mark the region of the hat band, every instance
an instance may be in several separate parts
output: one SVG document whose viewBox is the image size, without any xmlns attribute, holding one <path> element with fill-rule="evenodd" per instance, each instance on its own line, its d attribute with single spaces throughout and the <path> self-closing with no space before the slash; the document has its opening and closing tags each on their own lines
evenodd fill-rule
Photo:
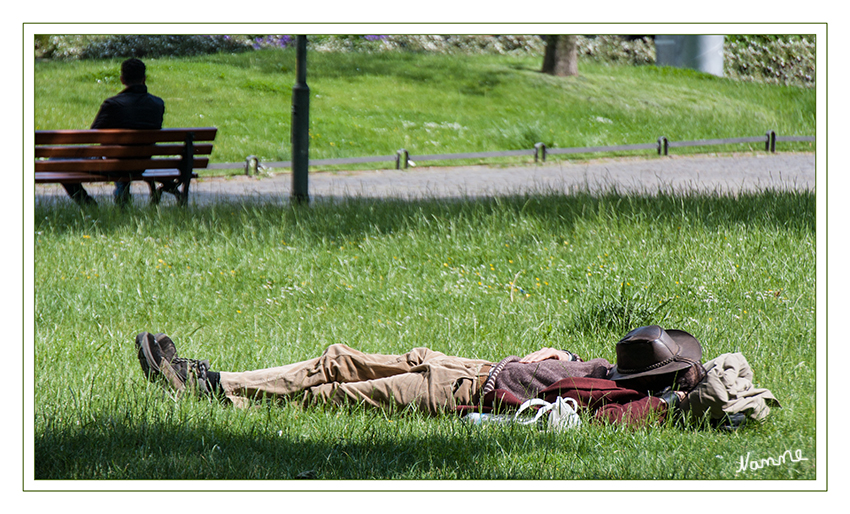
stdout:
<svg viewBox="0 0 850 514">
<path fill-rule="evenodd" d="M 675 356 L 641 369 L 624 369 L 618 366 L 617 371 L 622 374 L 632 374 L 639 373 L 652 370 L 666 365 L 676 361 L 683 362 L 687 362 L 693 365 L 699 362 L 686 357 L 679 357 L 679 355 L 675 355 Z"/>
<path fill-rule="evenodd" d="M 618 365 L 617 370 L 620 374 L 630 374 L 647 371 L 666 365 L 676 360 L 675 356 L 654 364 L 644 368 L 638 369 L 624 369 Z"/>
</svg>

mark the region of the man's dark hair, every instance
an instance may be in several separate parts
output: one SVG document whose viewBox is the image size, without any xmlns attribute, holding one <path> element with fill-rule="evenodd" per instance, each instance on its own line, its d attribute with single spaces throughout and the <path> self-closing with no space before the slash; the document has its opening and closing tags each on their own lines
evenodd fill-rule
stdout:
<svg viewBox="0 0 850 514">
<path fill-rule="evenodd" d="M 121 66 L 121 74 L 124 79 L 124 83 L 130 85 L 143 83 L 146 77 L 146 66 L 140 59 L 132 58 L 124 61 Z"/>
</svg>

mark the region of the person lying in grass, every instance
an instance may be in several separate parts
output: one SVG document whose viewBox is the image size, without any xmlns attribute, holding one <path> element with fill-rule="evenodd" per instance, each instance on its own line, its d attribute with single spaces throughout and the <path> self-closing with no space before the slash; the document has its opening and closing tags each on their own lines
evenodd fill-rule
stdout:
<svg viewBox="0 0 850 514">
<path fill-rule="evenodd" d="M 737 427 L 747 416 L 761 420 L 769 411 L 765 402 L 774 398 L 767 390 L 754 390 L 736 380 L 733 385 L 721 383 L 723 372 L 731 366 L 750 368 L 730 353 L 717 365 L 713 360 L 711 368 L 719 378 L 707 380 L 709 374 L 701 362 L 703 349 L 695 336 L 680 330 L 669 330 L 653 325 L 632 330 L 616 344 L 617 363 L 613 364 L 601 358 L 585 361 L 569 351 L 545 347 L 524 357 L 509 356 L 498 363 L 448 355 L 421 347 L 400 355 L 366 354 L 342 344 L 330 345 L 320 357 L 277 367 L 240 372 L 211 371 L 209 360 L 178 358 L 175 344 L 167 335 L 142 332 L 136 338 L 136 347 L 143 372 L 152 381 L 162 378 L 179 393 L 188 390 L 243 406 L 258 398 L 291 398 L 302 394 L 305 404 L 358 402 L 375 407 L 414 407 L 433 414 L 449 411 L 491 410 L 517 407 L 530 398 L 542 398 L 550 402 L 559 397 L 572 398 L 595 419 L 608 422 L 633 424 L 664 420 L 671 411 L 692 408 L 691 403 L 697 402 L 696 410 Z M 723 404 L 738 394 L 729 387 L 750 391 L 746 407 L 727 409 Z"/>
</svg>

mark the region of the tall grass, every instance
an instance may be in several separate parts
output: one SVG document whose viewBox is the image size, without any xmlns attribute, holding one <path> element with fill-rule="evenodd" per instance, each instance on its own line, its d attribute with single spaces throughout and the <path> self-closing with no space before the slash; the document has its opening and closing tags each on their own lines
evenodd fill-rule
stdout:
<svg viewBox="0 0 850 514">
<path fill-rule="evenodd" d="M 579 77 L 557 78 L 539 73 L 540 58 L 484 55 L 432 55 L 420 53 L 387 52 L 383 53 L 311 53 L 308 57 L 308 82 L 310 89 L 310 159 L 392 155 L 402 148 L 415 155 L 530 149 L 539 141 L 553 148 L 653 143 L 662 135 L 673 141 L 759 136 L 771 129 L 782 135 L 814 135 L 815 90 L 741 82 L 686 70 L 648 66 L 613 66 L 582 60 Z M 217 126 L 220 130 L 212 157 L 213 162 L 243 162 L 249 154 L 267 162 L 290 160 L 291 89 L 295 82 L 295 51 L 266 50 L 241 54 L 220 54 L 197 57 L 148 59 L 149 90 L 166 100 L 165 126 Z M 35 129 L 79 129 L 88 128 L 102 100 L 122 89 L 118 79 L 120 59 L 64 62 L 37 61 L 35 67 Z M 783 149 L 812 150 L 811 143 L 783 143 Z M 720 146 L 719 151 L 759 149 L 757 145 Z M 497 164 L 505 159 L 488 159 Z"/>
<path fill-rule="evenodd" d="M 80 210 L 65 202 L 39 201 L 35 207 L 35 474 L 37 479 L 591 479 L 815 479 L 815 194 L 772 191 L 739 195 L 621 195 L 613 191 L 600 194 L 547 194 L 462 201 L 345 200 L 302 207 L 227 202 L 207 206 Z M 782 404 L 763 425 L 733 433 L 669 426 L 633 429 L 590 424 L 568 434 L 548 434 L 520 427 L 474 430 L 450 416 L 430 418 L 418 412 L 382 412 L 359 408 L 303 408 L 295 402 L 240 410 L 199 399 L 177 399 L 142 377 L 131 341 L 140 330 L 170 333 L 183 356 L 211 359 L 214 369 L 235 371 L 276 365 L 317 356 L 329 343 L 344 342 L 366 352 L 400 352 L 421 345 L 451 354 L 495 360 L 549 346 L 614 361 L 614 344 L 632 325 L 656 323 L 689 331 L 702 341 L 706 358 L 733 351 L 743 352 L 754 368 L 756 385 L 772 389 Z M 740 457 L 764 458 L 799 449 L 809 460 L 737 473 Z"/>
</svg>

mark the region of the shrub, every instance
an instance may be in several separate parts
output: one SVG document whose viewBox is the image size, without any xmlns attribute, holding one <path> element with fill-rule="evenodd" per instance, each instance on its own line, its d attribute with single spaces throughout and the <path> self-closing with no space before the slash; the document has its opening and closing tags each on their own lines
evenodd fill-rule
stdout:
<svg viewBox="0 0 850 514">
<path fill-rule="evenodd" d="M 503 35 L 370 35 L 360 36 L 348 35 L 346 36 L 318 36 L 310 38 L 310 49 L 321 52 L 360 51 L 374 52 L 394 51 L 424 52 L 446 54 L 477 54 L 484 53 L 507 54 L 542 54 L 544 46 L 541 36 Z"/>
<path fill-rule="evenodd" d="M 816 85 L 816 36 L 767 36 L 729 36 L 724 47 L 724 70 L 727 77 L 740 80 L 809 87 Z"/>
<path fill-rule="evenodd" d="M 637 65 L 646 64 L 654 64 L 656 58 L 654 41 L 649 37 L 631 40 L 625 37 L 607 35 L 605 36 L 579 36 L 577 40 L 580 58 L 590 59 L 595 61 L 608 63 Z"/>
<path fill-rule="evenodd" d="M 73 59 L 80 58 L 84 50 L 90 43 L 98 38 L 98 36 L 72 35 L 37 35 L 34 42 L 36 58 L 53 59 Z"/>
<path fill-rule="evenodd" d="M 119 57 L 151 57 L 200 55 L 222 51 L 245 50 L 245 45 L 226 35 L 190 35 L 186 36 L 174 35 L 117 35 L 106 37 L 91 43 L 82 51 L 81 58 L 90 58 L 97 59 Z"/>
<path fill-rule="evenodd" d="M 66 59 L 101 59 L 112 58 L 182 56 L 200 55 L 224 51 L 231 52 L 248 50 L 252 47 L 246 38 L 236 38 L 225 35 L 89 35 L 79 35 L 69 36 L 51 35 L 37 37 L 35 44 L 35 54 L 37 58 Z"/>
</svg>

